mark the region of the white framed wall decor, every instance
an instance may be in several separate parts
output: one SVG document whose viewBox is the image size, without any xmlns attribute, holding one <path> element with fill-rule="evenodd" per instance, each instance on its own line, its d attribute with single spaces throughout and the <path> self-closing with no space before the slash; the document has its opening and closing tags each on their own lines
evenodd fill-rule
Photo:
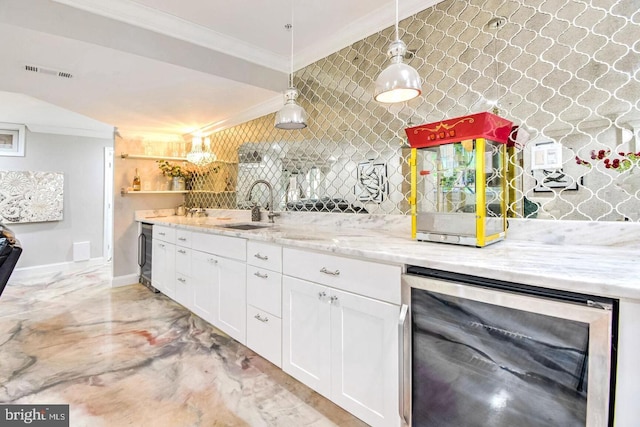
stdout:
<svg viewBox="0 0 640 427">
<path fill-rule="evenodd" d="M 0 156 L 9 156 L 24 157 L 25 149 L 25 125 L 8 123 L 0 123 Z"/>
</svg>

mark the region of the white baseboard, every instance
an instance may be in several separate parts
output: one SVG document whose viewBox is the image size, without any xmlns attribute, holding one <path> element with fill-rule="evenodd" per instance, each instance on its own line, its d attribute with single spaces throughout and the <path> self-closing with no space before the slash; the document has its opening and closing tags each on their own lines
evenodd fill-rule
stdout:
<svg viewBox="0 0 640 427">
<path fill-rule="evenodd" d="M 125 275 L 114 277 L 113 278 L 111 284 L 112 287 L 118 287 L 127 286 L 133 284 L 139 283 L 139 275 L 137 274 L 127 274 L 129 275 Z"/>
<path fill-rule="evenodd" d="M 75 262 L 66 262 L 19 268 L 15 268 L 11 275 L 11 281 L 17 281 L 26 280 L 39 277 L 44 275 L 48 275 L 58 273 L 63 273 L 82 270 L 90 267 L 99 266 L 106 264 L 104 257 L 97 257 L 85 261 Z"/>
</svg>

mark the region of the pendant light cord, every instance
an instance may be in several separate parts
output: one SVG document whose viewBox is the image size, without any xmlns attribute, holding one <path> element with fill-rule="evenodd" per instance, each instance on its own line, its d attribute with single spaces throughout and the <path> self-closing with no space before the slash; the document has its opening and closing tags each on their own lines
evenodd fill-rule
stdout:
<svg viewBox="0 0 640 427">
<path fill-rule="evenodd" d="M 293 67 L 294 69 L 293 63 L 294 41 L 293 29 L 294 13 L 294 4 L 295 4 L 294 0 L 292 0 L 291 13 L 291 22 L 290 26 L 291 38 L 291 45 L 290 78 L 289 87 L 293 87 Z"/>
<path fill-rule="evenodd" d="M 395 26 L 396 34 L 396 40 L 400 40 L 399 33 L 399 7 L 398 9 L 399 0 L 396 0 L 395 6 L 396 20 Z"/>
</svg>

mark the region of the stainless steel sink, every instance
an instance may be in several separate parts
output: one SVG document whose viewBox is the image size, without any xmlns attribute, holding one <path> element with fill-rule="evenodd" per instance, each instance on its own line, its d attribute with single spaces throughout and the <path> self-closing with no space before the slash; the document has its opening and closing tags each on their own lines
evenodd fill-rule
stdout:
<svg viewBox="0 0 640 427">
<path fill-rule="evenodd" d="M 266 228 L 270 227 L 270 225 L 260 224 L 243 223 L 241 224 L 232 224 L 224 225 L 221 227 L 226 228 L 240 230 L 252 230 Z"/>
</svg>

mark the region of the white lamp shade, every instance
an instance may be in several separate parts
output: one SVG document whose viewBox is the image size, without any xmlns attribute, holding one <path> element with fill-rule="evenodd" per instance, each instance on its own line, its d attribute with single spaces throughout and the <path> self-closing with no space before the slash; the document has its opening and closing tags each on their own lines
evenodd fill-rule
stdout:
<svg viewBox="0 0 640 427">
<path fill-rule="evenodd" d="M 398 38 L 390 44 L 388 49 L 387 54 L 391 60 L 391 64 L 381 72 L 376 81 L 374 96 L 375 100 L 382 103 L 394 103 L 406 101 L 421 95 L 421 80 L 417 71 L 412 67 L 403 62 L 407 49 L 406 44 Z"/>
<path fill-rule="evenodd" d="M 421 94 L 421 83 L 419 74 L 414 68 L 402 62 L 394 62 L 381 72 L 376 81 L 374 97 L 376 101 L 384 103 L 392 103 L 403 102 L 415 98 Z"/>
<path fill-rule="evenodd" d="M 291 130 L 296 129 L 302 129 L 306 127 L 308 116 L 304 108 L 295 101 L 298 95 L 297 89 L 293 88 L 289 88 L 285 93 L 285 105 L 276 113 L 275 120 L 275 127 L 279 129 Z"/>
</svg>

